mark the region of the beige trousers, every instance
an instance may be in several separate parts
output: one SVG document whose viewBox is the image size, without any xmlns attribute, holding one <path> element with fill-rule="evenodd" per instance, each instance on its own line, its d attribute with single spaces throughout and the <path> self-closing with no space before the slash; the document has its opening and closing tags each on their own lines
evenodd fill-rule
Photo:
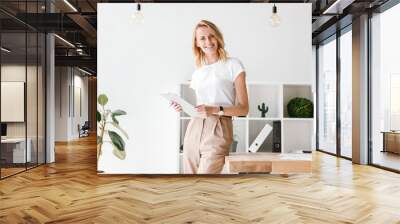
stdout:
<svg viewBox="0 0 400 224">
<path fill-rule="evenodd" d="M 229 150 L 233 139 L 232 117 L 221 117 L 212 115 L 206 118 L 192 118 L 189 123 L 185 134 L 183 146 L 183 166 L 185 174 L 217 174 L 221 172 L 225 162 L 225 156 L 229 154 Z"/>
</svg>

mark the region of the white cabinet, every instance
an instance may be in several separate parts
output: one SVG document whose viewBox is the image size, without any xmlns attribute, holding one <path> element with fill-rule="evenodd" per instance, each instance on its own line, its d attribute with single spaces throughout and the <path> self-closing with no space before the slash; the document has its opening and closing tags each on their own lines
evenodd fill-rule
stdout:
<svg viewBox="0 0 400 224">
<path fill-rule="evenodd" d="M 266 124 L 270 124 L 273 128 L 273 130 L 261 146 L 258 152 L 272 152 L 280 147 L 281 153 L 288 153 L 303 150 L 314 150 L 315 146 L 315 125 L 314 118 L 290 118 L 287 111 L 287 105 L 290 100 L 296 97 L 306 98 L 312 101 L 315 109 L 314 94 L 313 89 L 311 84 L 294 84 L 280 83 L 276 84 L 266 83 L 248 83 L 249 109 L 249 114 L 245 117 L 233 117 L 234 139 L 237 143 L 231 149 L 237 152 L 247 152 L 249 147 L 262 129 Z M 180 84 L 181 96 L 194 105 L 196 104 L 196 97 L 194 91 L 190 89 L 188 83 Z M 182 147 L 184 137 L 187 126 L 190 119 L 185 113 L 181 113 L 180 118 L 180 146 Z M 262 114 L 257 107 L 263 103 L 268 107 L 268 111 L 263 118 Z"/>
</svg>

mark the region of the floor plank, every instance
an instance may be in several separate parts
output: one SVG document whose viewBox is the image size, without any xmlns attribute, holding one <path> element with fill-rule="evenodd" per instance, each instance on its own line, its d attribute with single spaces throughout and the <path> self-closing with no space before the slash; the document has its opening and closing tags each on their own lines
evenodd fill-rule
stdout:
<svg viewBox="0 0 400 224">
<path fill-rule="evenodd" d="M 354 165 L 349 161 L 318 152 L 313 155 L 312 174 L 297 174 L 286 177 L 262 174 L 252 175 L 191 177 L 167 176 L 100 176 L 96 174 L 96 144 L 94 136 L 65 144 L 56 144 L 56 163 L 39 167 L 0 181 L 0 223 L 400 223 L 400 175 L 368 166 Z"/>
<path fill-rule="evenodd" d="M 389 152 L 383 152 L 376 150 L 373 155 L 373 163 L 377 165 L 379 165 L 393 169 L 398 170 L 400 170 L 400 154 L 397 154 Z"/>
</svg>

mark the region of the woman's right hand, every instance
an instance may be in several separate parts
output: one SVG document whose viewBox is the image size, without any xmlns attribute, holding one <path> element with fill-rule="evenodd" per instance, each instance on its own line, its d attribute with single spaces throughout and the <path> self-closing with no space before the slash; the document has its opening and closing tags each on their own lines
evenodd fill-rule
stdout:
<svg viewBox="0 0 400 224">
<path fill-rule="evenodd" d="M 175 101 L 171 101 L 170 106 L 172 106 L 176 112 L 182 112 L 182 108 L 180 104 L 176 103 Z"/>
</svg>

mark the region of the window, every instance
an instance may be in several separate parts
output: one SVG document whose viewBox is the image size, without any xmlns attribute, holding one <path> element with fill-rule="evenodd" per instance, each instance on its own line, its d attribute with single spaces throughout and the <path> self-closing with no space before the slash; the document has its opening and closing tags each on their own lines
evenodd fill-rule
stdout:
<svg viewBox="0 0 400 224">
<path fill-rule="evenodd" d="M 319 67 L 318 76 L 318 123 L 318 149 L 332 153 L 336 153 L 336 40 L 334 39 L 324 44 L 319 46 L 318 51 L 318 62 Z"/>
<path fill-rule="evenodd" d="M 2 133 L 2 144 L 0 144 L 0 178 L 4 178 L 37 166 L 45 162 L 45 62 L 46 55 L 45 48 L 46 41 L 44 33 L 26 26 L 21 23 L 14 23 L 14 18 L 0 11 L 0 16 L 4 21 L 8 21 L 11 25 L 4 23 L 0 24 L 0 44 L 1 48 L 0 67 L 0 82 L 1 98 L 0 111 L 3 116 L 1 119 Z M 17 10 L 21 16 L 25 13 L 39 13 L 44 1 L 24 2 L 20 1 Z M 18 104 L 19 101 L 11 101 L 13 95 L 23 103 Z M 11 3 L 1 1 L 0 6 L 4 6 Z"/>
<path fill-rule="evenodd" d="M 393 130 L 400 130 L 400 65 L 399 61 L 400 43 L 400 34 L 397 27 L 400 20 L 400 6 L 399 4 L 379 14 L 375 14 L 371 19 L 371 36 L 372 43 L 371 56 L 372 60 L 371 83 L 371 97 L 370 102 L 371 106 L 370 117 L 371 123 L 370 128 L 372 144 L 371 154 L 372 164 L 396 170 L 400 170 L 400 133 L 394 133 Z"/>
<path fill-rule="evenodd" d="M 393 130 L 399 131 L 400 129 L 400 98 L 399 100 L 400 94 L 400 74 L 391 74 L 390 77 L 391 77 L 390 82 L 390 129 Z"/>
<path fill-rule="evenodd" d="M 350 28 L 351 29 L 340 36 L 340 123 L 340 144 L 341 142 L 340 151 L 340 155 L 350 158 L 352 157 L 352 37 L 351 26 Z"/>
</svg>

